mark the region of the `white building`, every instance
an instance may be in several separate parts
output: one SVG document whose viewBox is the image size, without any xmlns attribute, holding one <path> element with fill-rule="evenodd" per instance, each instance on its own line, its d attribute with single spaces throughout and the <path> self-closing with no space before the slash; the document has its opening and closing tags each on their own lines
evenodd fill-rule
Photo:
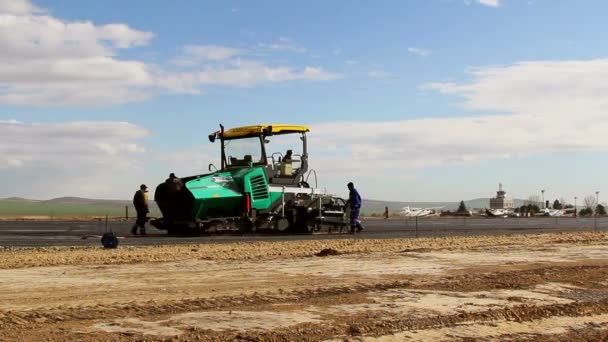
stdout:
<svg viewBox="0 0 608 342">
<path fill-rule="evenodd" d="M 490 209 L 512 209 L 513 207 L 513 199 L 509 197 L 506 196 L 506 192 L 502 190 L 502 185 L 503 184 L 499 183 L 499 189 L 495 198 L 491 198 L 490 201 Z"/>
</svg>

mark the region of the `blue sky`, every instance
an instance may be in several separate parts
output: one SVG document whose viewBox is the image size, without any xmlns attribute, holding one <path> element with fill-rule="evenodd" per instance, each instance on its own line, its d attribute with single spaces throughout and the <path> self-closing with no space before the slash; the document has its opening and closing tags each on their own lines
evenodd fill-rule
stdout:
<svg viewBox="0 0 608 342">
<path fill-rule="evenodd" d="M 102 2 L 13 0 L 0 4 L 0 42 L 8 52 L 0 57 L 0 124 L 7 133 L 0 140 L 0 177 L 13 180 L 0 189 L 0 197 L 17 196 L 44 198 L 67 195 L 109 198 L 129 198 L 139 183 L 157 184 L 170 172 L 186 175 L 205 171 L 208 163 L 218 161 L 218 149 L 205 138 L 221 122 L 228 127 L 266 122 L 311 124 L 311 158 L 323 188 L 344 195 L 346 181 L 354 181 L 366 198 L 413 201 L 456 200 L 491 196 L 501 181 L 510 195 L 522 199 L 546 189 L 547 198 L 581 198 L 603 188 L 608 125 L 605 78 L 608 68 L 604 1 L 435 0 L 363 2 L 346 1 L 289 3 L 276 1 L 181 1 L 171 5 L 158 1 L 106 1 Z"/>
</svg>

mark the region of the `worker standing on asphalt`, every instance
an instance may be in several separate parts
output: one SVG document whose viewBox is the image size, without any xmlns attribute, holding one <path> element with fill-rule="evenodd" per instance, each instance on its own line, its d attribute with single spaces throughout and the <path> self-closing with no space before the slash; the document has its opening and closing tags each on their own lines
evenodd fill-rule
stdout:
<svg viewBox="0 0 608 342">
<path fill-rule="evenodd" d="M 175 173 L 170 173 L 169 177 L 165 181 L 165 193 L 164 200 L 170 205 L 164 206 L 163 213 L 164 219 L 167 226 L 172 226 L 175 219 L 178 215 L 179 208 L 177 204 L 180 198 L 182 188 L 184 187 L 183 183 L 180 178 L 176 177 Z"/>
<path fill-rule="evenodd" d="M 169 177 L 165 182 L 171 185 L 171 189 L 169 189 L 173 192 L 179 192 L 183 186 L 183 184 L 180 178 L 176 177 L 174 173 L 170 173 Z"/>
<path fill-rule="evenodd" d="M 147 187 L 144 183 L 140 186 L 140 190 L 136 191 L 133 199 L 133 203 L 135 207 L 137 214 L 137 218 L 136 222 L 131 231 L 133 235 L 137 235 L 137 229 L 139 226 L 141 235 L 146 235 L 145 228 L 145 224 L 147 220 L 147 214 L 149 213 L 148 200 L 148 194 Z"/>
<path fill-rule="evenodd" d="M 359 232 L 363 230 L 363 226 L 361 224 L 359 220 L 359 216 L 361 205 L 361 198 L 359 193 L 354 187 L 353 182 L 348 182 L 347 186 L 349 190 L 349 203 L 351 211 L 350 218 L 351 234 L 354 234 L 355 232 Z"/>
</svg>

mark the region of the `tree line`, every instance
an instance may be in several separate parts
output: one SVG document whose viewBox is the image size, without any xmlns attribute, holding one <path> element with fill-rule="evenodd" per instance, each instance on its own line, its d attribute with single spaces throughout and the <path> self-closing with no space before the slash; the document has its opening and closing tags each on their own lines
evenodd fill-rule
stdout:
<svg viewBox="0 0 608 342">
<path fill-rule="evenodd" d="M 601 204 L 597 203 L 596 197 L 592 195 L 588 195 L 583 200 L 583 208 L 579 210 L 577 214 L 581 216 L 591 216 L 595 215 L 599 216 L 603 216 L 607 215 L 606 208 Z M 541 210 L 538 204 L 541 201 L 533 201 L 538 196 L 530 196 L 529 203 L 517 208 L 513 211 L 521 213 L 529 213 L 532 215 L 541 211 Z M 564 199 L 561 200 L 555 199 L 552 204 L 548 199 L 545 203 L 545 208 L 560 210 L 565 209 L 573 209 L 575 205 L 567 204 Z"/>
</svg>

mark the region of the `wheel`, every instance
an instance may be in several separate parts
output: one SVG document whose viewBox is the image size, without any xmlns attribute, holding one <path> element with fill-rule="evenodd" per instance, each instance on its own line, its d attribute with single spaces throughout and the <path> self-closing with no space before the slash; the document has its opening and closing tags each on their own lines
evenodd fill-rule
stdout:
<svg viewBox="0 0 608 342">
<path fill-rule="evenodd" d="M 289 227 L 289 222 L 286 218 L 282 218 L 275 221 L 274 229 L 275 229 L 280 232 L 282 232 L 286 231 Z"/>
<path fill-rule="evenodd" d="M 200 235 L 204 233 L 206 229 L 205 225 L 201 222 L 197 222 L 196 225 L 196 230 L 198 233 L 198 235 Z"/>
</svg>

